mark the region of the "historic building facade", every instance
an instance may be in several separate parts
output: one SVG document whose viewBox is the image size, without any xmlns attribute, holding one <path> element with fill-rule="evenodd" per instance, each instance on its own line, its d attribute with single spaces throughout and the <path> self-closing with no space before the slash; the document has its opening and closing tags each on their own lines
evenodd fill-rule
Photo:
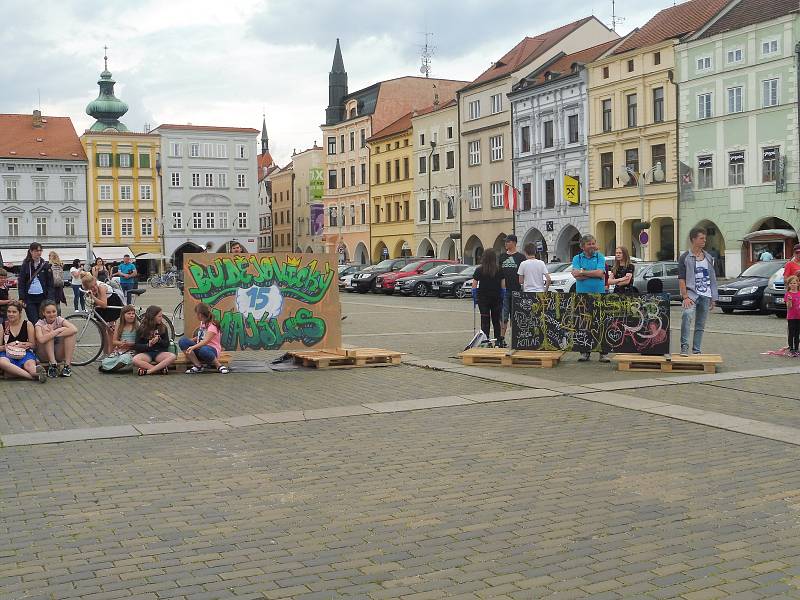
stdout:
<svg viewBox="0 0 800 600">
<path fill-rule="evenodd" d="M 273 252 L 294 252 L 294 237 L 295 230 L 293 223 L 293 199 L 295 178 L 293 168 L 293 162 L 272 172 L 267 178 L 270 182 L 272 201 L 271 206 L 272 218 Z"/>
<path fill-rule="evenodd" d="M 0 115 L 0 206 L 0 249 L 5 263 L 17 266 L 26 255 L 28 245 L 34 240 L 43 244 L 46 254 L 54 249 L 64 262 L 76 258 L 87 260 L 87 240 L 86 155 L 69 117 L 44 116 L 36 109 L 32 115 L 14 114 Z"/>
<path fill-rule="evenodd" d="M 767 4 L 756 0 L 741 0 L 678 47 L 677 71 L 680 88 L 680 137 L 679 154 L 684 172 L 679 214 L 681 236 L 685 239 L 691 226 L 702 225 L 710 229 L 707 246 L 719 254 L 726 276 L 734 276 L 753 263 L 766 248 L 777 258 L 788 256 L 792 245 L 797 242 L 796 230 L 800 197 L 798 161 L 798 106 L 797 88 L 800 32 L 799 6 L 796 0 L 776 0 Z"/>
<path fill-rule="evenodd" d="M 322 201 L 324 188 L 323 161 L 323 150 L 315 144 L 313 147 L 292 155 L 294 177 L 293 220 L 294 233 L 293 238 L 294 250 L 298 252 L 315 253 L 324 253 L 326 249 L 323 241 L 324 221 L 324 209 Z"/>
</svg>

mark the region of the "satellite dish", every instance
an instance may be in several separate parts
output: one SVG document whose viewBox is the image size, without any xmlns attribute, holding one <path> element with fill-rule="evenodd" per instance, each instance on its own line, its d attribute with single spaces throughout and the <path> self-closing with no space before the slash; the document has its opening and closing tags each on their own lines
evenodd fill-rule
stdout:
<svg viewBox="0 0 800 600">
<path fill-rule="evenodd" d="M 423 74 L 427 74 L 428 72 L 428 68 L 426 65 L 422 65 L 420 68 L 420 73 Z"/>
</svg>

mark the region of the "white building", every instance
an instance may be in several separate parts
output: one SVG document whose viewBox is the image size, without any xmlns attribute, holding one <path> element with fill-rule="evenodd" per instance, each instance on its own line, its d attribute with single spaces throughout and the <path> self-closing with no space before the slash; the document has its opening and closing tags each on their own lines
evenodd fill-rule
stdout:
<svg viewBox="0 0 800 600">
<path fill-rule="evenodd" d="M 161 150 L 160 169 L 163 205 L 162 209 L 165 256 L 174 264 L 182 264 L 182 253 L 206 250 L 213 252 L 226 252 L 233 241 L 237 241 L 248 251 L 257 251 L 259 230 L 257 147 L 258 129 L 244 128 L 165 124 L 152 131 L 161 135 Z"/>
<path fill-rule="evenodd" d="M 8 114 L 0 115 L 0 219 L 0 250 L 7 265 L 19 265 L 24 257 L 31 242 L 38 241 L 44 246 L 45 256 L 54 249 L 64 262 L 77 258 L 87 260 L 87 213 L 86 182 L 87 160 L 82 146 L 69 117 L 44 116 L 37 110 L 31 115 Z"/>
<path fill-rule="evenodd" d="M 514 141 L 513 166 L 513 183 L 522 193 L 516 216 L 515 231 L 519 238 L 521 247 L 530 242 L 534 242 L 545 260 L 569 261 L 579 250 L 579 236 L 589 232 L 587 140 L 588 124 L 588 73 L 583 66 L 596 59 L 619 41 L 614 40 L 588 49 L 567 55 L 562 52 L 514 85 L 508 96 L 512 104 Z M 570 202 L 565 197 L 564 181 L 567 174 L 578 181 L 577 202 Z"/>
</svg>

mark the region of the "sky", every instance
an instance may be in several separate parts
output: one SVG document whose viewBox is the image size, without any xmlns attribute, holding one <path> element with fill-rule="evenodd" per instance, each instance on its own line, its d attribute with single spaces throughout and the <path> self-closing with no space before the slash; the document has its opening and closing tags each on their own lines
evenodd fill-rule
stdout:
<svg viewBox="0 0 800 600">
<path fill-rule="evenodd" d="M 271 153 L 280 165 L 286 164 L 294 150 L 300 151 L 322 141 L 319 128 L 328 102 L 327 85 L 336 39 L 340 37 L 350 92 L 392 77 L 419 75 L 421 49 L 428 31 L 433 49 L 431 77 L 469 81 L 476 77 L 526 35 L 533 35 L 592 14 L 608 25 L 611 21 L 612 0 L 498 0 L 423 1 L 369 0 L 351 4 L 320 0 L 142 0 L 126 3 L 110 0 L 2 0 L 3 19 L 0 31 L 0 113 L 29 113 L 40 105 L 44 115 L 70 116 L 79 135 L 94 122 L 84 109 L 98 94 L 97 80 L 103 68 L 103 46 L 108 45 L 109 68 L 116 82 L 116 95 L 131 107 L 122 120 L 133 132 L 167 123 L 261 128 L 262 114 L 266 113 Z M 626 19 L 616 27 L 621 35 L 646 22 L 656 11 L 673 5 L 673 0 L 616 0 L 616 12 Z"/>
</svg>

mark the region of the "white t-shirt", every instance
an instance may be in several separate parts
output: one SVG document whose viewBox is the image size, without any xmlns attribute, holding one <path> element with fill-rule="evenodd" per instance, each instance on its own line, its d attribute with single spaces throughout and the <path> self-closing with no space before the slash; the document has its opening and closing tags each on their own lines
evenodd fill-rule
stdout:
<svg viewBox="0 0 800 600">
<path fill-rule="evenodd" d="M 711 298 L 712 294 L 709 270 L 710 266 L 707 259 L 704 258 L 700 261 L 696 261 L 695 266 L 695 291 L 698 295 Z"/>
<path fill-rule="evenodd" d="M 76 286 L 81 286 L 81 270 L 75 267 L 71 267 L 69 272 L 71 276 L 71 285 Z"/>
<path fill-rule="evenodd" d="M 545 289 L 545 278 L 548 272 L 545 263 L 538 259 L 533 258 L 525 260 L 521 263 L 518 269 L 518 275 L 523 276 L 523 280 L 522 287 L 524 292 L 543 292 Z"/>
</svg>

